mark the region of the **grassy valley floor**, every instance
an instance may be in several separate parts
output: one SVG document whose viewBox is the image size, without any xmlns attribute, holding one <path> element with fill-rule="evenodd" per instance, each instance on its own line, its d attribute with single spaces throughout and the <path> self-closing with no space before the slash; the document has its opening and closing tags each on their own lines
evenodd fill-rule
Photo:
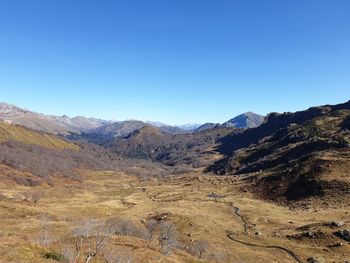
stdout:
<svg viewBox="0 0 350 263">
<path fill-rule="evenodd" d="M 150 218 L 175 223 L 177 234 L 177 248 L 172 249 L 170 255 L 164 256 L 161 252 L 156 231 L 153 238 L 142 238 L 136 235 L 114 235 L 110 237 L 99 254 L 90 262 L 105 262 L 106 253 L 115 250 L 123 254 L 128 253 L 132 262 L 255 262 L 304 262 L 313 257 L 324 262 L 344 262 L 350 259 L 350 244 L 336 236 L 333 233 L 350 225 L 350 216 L 348 207 L 333 207 L 318 209 L 311 205 L 292 208 L 257 199 L 248 192 L 244 191 L 244 180 L 233 177 L 219 177 L 209 176 L 196 172 L 162 180 L 141 181 L 135 176 L 114 172 L 100 172 L 81 170 L 82 182 L 65 182 L 53 180 L 52 184 L 32 187 L 0 185 L 0 217 L 1 221 L 0 232 L 0 262 L 56 262 L 60 260 L 64 262 L 63 251 L 70 249 L 71 231 L 75 226 L 88 219 L 96 219 L 106 221 L 113 219 L 131 221 L 137 228 L 144 229 Z M 332 221 L 343 222 L 344 226 L 329 225 Z M 199 244 L 202 244 L 203 250 L 200 254 Z M 83 256 L 78 262 L 83 262 Z"/>
</svg>

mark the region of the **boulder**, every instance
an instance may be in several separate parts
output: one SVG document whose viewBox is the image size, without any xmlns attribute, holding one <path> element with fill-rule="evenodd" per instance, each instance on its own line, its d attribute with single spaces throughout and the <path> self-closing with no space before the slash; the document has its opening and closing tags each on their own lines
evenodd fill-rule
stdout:
<svg viewBox="0 0 350 263">
<path fill-rule="evenodd" d="M 334 233 L 336 236 L 346 241 L 350 242 L 350 230 L 346 230 L 347 229 L 343 230 L 340 230 Z"/>
</svg>

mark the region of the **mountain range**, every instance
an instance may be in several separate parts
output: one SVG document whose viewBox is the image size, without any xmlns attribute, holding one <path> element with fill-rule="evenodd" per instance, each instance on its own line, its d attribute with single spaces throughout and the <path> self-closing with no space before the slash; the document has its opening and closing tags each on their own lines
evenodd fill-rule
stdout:
<svg viewBox="0 0 350 263">
<path fill-rule="evenodd" d="M 206 124 L 187 131 L 160 123 L 130 120 L 118 122 L 112 122 L 81 117 L 74 118 L 42 115 L 7 104 L 1 104 L 0 117 L 0 204 L 4 212 L 6 232 L 14 234 L 4 236 L 7 243 L 10 238 L 16 238 L 9 251 L 25 240 L 27 248 L 33 248 L 37 258 L 34 262 L 46 262 L 63 258 L 57 251 L 61 251 L 63 245 L 77 237 L 75 231 L 70 237 L 56 235 L 60 242 L 53 241 L 49 246 L 42 243 L 31 244 L 32 240 L 26 231 L 14 231 L 13 227 L 19 225 L 25 229 L 43 215 L 41 211 L 50 212 L 50 219 L 55 220 L 54 231 L 63 225 L 70 229 L 75 217 L 67 219 L 67 215 L 97 215 L 106 219 L 108 230 L 114 221 L 122 229 L 132 229 L 138 224 L 147 229 L 159 224 L 159 229 L 152 232 L 158 237 L 164 223 L 173 222 L 180 231 L 175 232 L 189 247 L 193 244 L 190 238 L 200 235 L 203 229 L 216 229 L 215 235 L 222 238 L 218 245 L 226 244 L 225 250 L 230 251 L 235 247 L 231 242 L 239 243 L 237 252 L 228 261 L 217 260 L 204 262 L 235 262 L 237 253 L 247 254 L 247 250 L 240 251 L 242 245 L 256 248 L 273 248 L 273 254 L 268 256 L 266 262 L 275 257 L 275 250 L 279 247 L 282 257 L 275 262 L 283 262 L 293 254 L 301 262 L 324 262 L 308 260 L 313 254 L 327 259 L 333 254 L 332 262 L 342 262 L 349 254 L 348 210 L 350 203 L 350 101 L 341 104 L 319 106 L 292 113 L 271 113 L 264 118 L 250 113 L 243 114 L 222 124 Z M 113 228 L 112 239 L 126 246 L 140 244 L 142 251 L 147 248 L 155 249 L 153 239 L 142 229 L 135 228 L 135 237 Z M 137 224 L 119 219 L 120 211 L 132 218 Z M 47 236 L 46 228 L 40 227 L 34 231 Z M 48 255 L 43 253 L 52 246 L 56 250 Z M 212 233 L 205 231 L 210 241 Z M 343 253 L 329 253 L 341 249 Z M 182 250 L 182 254 L 191 252 L 191 250 Z M 193 260 L 173 262 L 198 262 Z M 17 260 L 5 262 L 23 262 Z"/>
<path fill-rule="evenodd" d="M 104 142 L 111 139 L 119 137 L 124 137 L 141 128 L 150 125 L 159 128 L 162 132 L 170 134 L 180 134 L 199 131 L 214 127 L 211 125 L 189 124 L 173 126 L 158 122 L 153 122 L 149 121 L 145 122 L 137 120 L 116 121 L 110 121 L 99 119 L 80 116 L 71 118 L 65 115 L 61 116 L 46 115 L 17 107 L 17 106 L 5 103 L 0 103 L 0 119 L 10 123 L 22 125 L 32 129 L 76 138 L 79 136 L 94 142 Z M 249 112 L 240 115 L 222 124 L 223 127 L 248 128 L 252 128 L 260 125 L 263 121 L 264 117 L 255 113 Z"/>
<path fill-rule="evenodd" d="M 5 103 L 0 103 L 0 119 L 10 123 L 13 123 L 25 126 L 32 129 L 48 132 L 56 134 L 67 134 L 71 132 L 86 132 L 90 130 L 94 129 L 108 123 L 110 122 L 108 121 L 92 118 L 88 118 L 81 116 L 71 118 L 65 115 L 61 116 L 46 115 L 17 107 L 17 106 Z"/>
<path fill-rule="evenodd" d="M 337 198 L 347 194 L 350 184 L 347 176 L 350 144 L 350 101 L 342 104 L 312 107 L 306 110 L 293 113 L 271 113 L 265 117 L 250 112 L 242 114 L 222 124 L 207 123 L 193 130 L 186 130 L 156 122 L 144 122 L 134 120 L 115 122 L 83 117 L 51 116 L 36 113 L 7 104 L 0 104 L 0 117 L 3 121 L 1 126 L 0 133 L 3 142 L 13 140 L 21 143 L 34 140 L 39 143 L 41 136 L 45 137 L 48 145 L 65 145 L 62 138 L 80 146 L 80 149 L 94 149 L 87 154 L 117 159 L 126 158 L 148 160 L 172 167 L 184 166 L 194 168 L 200 168 L 221 175 L 238 175 L 249 174 L 254 183 L 250 184 L 251 191 L 262 197 L 281 202 L 314 196 L 325 196 L 337 193 Z M 94 148 L 97 143 L 102 148 L 98 150 Z M 61 136 L 56 140 L 51 133 Z M 10 124 L 20 124 L 20 126 Z"/>
</svg>

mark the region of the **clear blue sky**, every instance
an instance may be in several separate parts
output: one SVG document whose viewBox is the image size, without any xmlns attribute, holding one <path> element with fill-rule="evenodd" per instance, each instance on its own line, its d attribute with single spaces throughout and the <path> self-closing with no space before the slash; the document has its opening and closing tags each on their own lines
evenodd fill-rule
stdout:
<svg viewBox="0 0 350 263">
<path fill-rule="evenodd" d="M 239 0 L 109 0 L 0 0 L 0 100 L 44 113 L 70 116 L 79 115 L 121 120 L 130 118 L 159 121 L 174 124 L 194 122 L 222 122 L 242 112 L 251 110 L 263 114 L 274 111 L 280 112 L 300 110 L 314 105 L 344 102 L 350 98 L 350 1 L 346 0 Z"/>
</svg>

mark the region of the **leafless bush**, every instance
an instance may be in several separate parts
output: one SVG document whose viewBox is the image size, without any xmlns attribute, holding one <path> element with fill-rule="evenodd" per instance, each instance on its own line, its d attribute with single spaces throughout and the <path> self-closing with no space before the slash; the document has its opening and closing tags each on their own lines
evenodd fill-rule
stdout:
<svg viewBox="0 0 350 263">
<path fill-rule="evenodd" d="M 103 257 L 106 263 L 132 263 L 133 261 L 132 251 L 124 248 L 123 249 L 119 249 L 111 246 L 110 247 L 106 247 L 106 248 L 103 252 Z"/>
<path fill-rule="evenodd" d="M 173 223 L 169 222 L 162 221 L 160 225 L 160 229 L 159 242 L 161 246 L 162 253 L 167 256 L 168 255 L 170 255 L 171 251 L 177 244 L 177 234 L 176 227 Z"/>
<path fill-rule="evenodd" d="M 39 202 L 39 201 L 44 195 L 45 194 L 41 191 L 28 191 L 30 192 L 26 192 L 22 193 L 23 199 L 27 201 L 35 204 Z"/>
<path fill-rule="evenodd" d="M 138 228 L 137 227 L 131 220 L 127 219 L 124 219 L 119 222 L 119 231 L 121 232 L 117 233 L 120 235 L 127 236 L 137 236 L 138 232 Z"/>
<path fill-rule="evenodd" d="M 125 218 L 121 218 L 115 217 L 116 218 L 111 218 L 107 220 L 106 224 L 112 233 L 116 235 L 125 236 L 132 236 L 137 237 L 143 239 L 148 239 L 148 234 L 146 230 L 140 226 L 140 227 L 135 224 L 129 219 Z"/>
<path fill-rule="evenodd" d="M 203 240 L 197 240 L 193 245 L 193 253 L 201 259 L 202 259 L 203 255 L 208 252 L 209 245 L 207 241 Z"/>
<path fill-rule="evenodd" d="M 29 177 L 27 177 L 24 175 L 19 176 L 15 175 L 11 176 L 15 182 L 21 185 L 32 187 L 38 186 L 39 185 L 43 182 L 42 180 Z"/>
<path fill-rule="evenodd" d="M 51 224 L 52 224 L 51 220 L 45 215 L 44 214 L 40 220 L 40 223 L 38 232 L 37 236 L 37 240 L 40 245 L 45 246 L 49 245 L 54 239 L 51 228 Z"/>
<path fill-rule="evenodd" d="M 148 231 L 149 235 L 149 240 L 152 241 L 153 237 L 158 225 L 158 221 L 154 219 L 150 219 L 147 223 L 146 227 Z"/>
<path fill-rule="evenodd" d="M 180 175 L 185 173 L 189 173 L 188 172 L 193 170 L 194 169 L 190 166 L 185 164 L 180 164 L 182 165 L 176 165 L 176 166 L 172 168 L 172 173 L 175 175 Z"/>
<path fill-rule="evenodd" d="M 8 141 L 0 144 L 0 162 L 12 167 L 20 171 L 30 172 L 41 179 L 17 177 L 15 176 L 12 178 L 19 183 L 30 186 L 34 186 L 41 183 L 43 180 L 48 181 L 51 175 L 62 176 L 74 180 L 81 181 L 80 175 L 74 172 L 74 168 L 84 168 L 96 170 L 110 170 L 126 172 L 137 176 L 142 179 L 147 180 L 156 176 L 164 176 L 168 173 L 167 168 L 149 161 L 142 160 L 128 159 L 111 152 L 104 148 L 99 146 L 86 143 L 79 143 L 80 151 L 66 149 L 60 150 L 50 149 L 35 145 L 30 145 L 13 141 Z"/>
<path fill-rule="evenodd" d="M 6 196 L 0 193 L 0 201 L 6 200 L 8 198 Z"/>
<path fill-rule="evenodd" d="M 213 252 L 215 253 L 210 253 L 207 257 L 207 258 L 210 262 L 221 263 L 226 261 L 226 257 L 223 253 L 219 252 Z"/>
<path fill-rule="evenodd" d="M 62 250 L 62 254 L 67 258 L 69 262 L 73 262 L 74 263 L 83 261 L 84 263 L 88 263 L 92 261 L 97 255 L 99 255 L 102 249 L 106 244 L 108 240 L 111 235 L 110 229 L 105 223 L 95 219 L 89 219 L 79 223 L 78 226 L 73 229 L 70 239 L 72 243 L 70 247 L 67 243 Z"/>
</svg>

